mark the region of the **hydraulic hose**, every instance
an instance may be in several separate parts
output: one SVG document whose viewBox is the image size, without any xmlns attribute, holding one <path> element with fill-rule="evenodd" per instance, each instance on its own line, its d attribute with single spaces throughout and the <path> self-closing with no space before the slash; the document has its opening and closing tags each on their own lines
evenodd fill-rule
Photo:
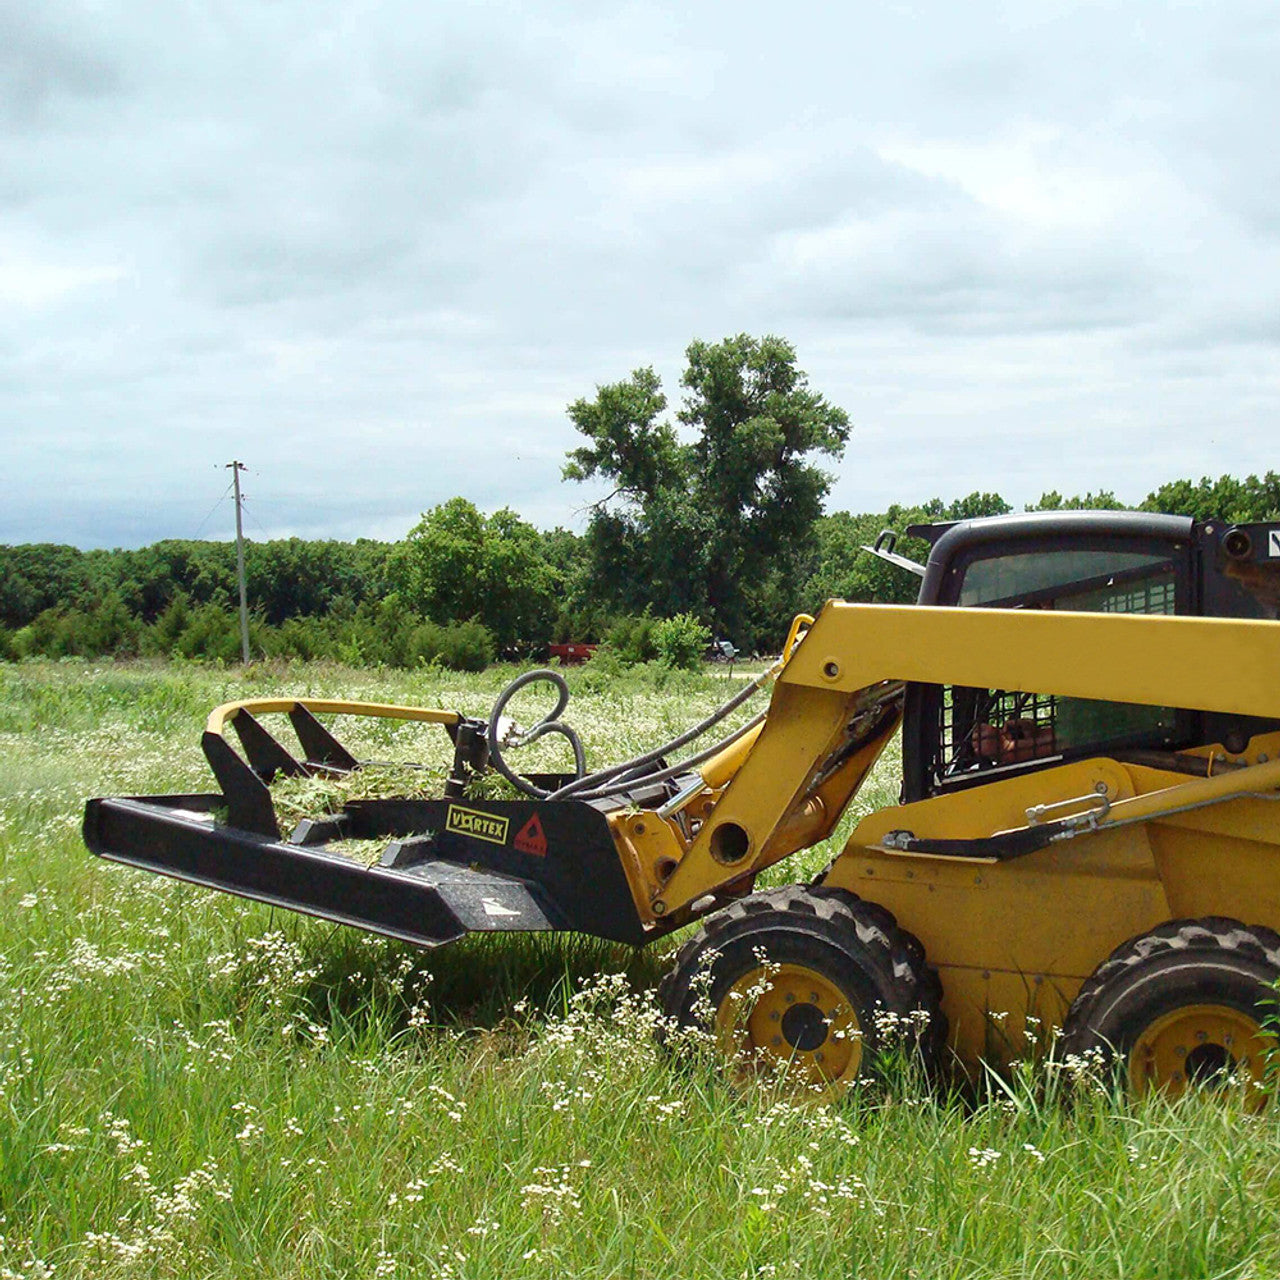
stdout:
<svg viewBox="0 0 1280 1280">
<path fill-rule="evenodd" d="M 571 698 L 568 686 L 562 675 L 551 669 L 537 669 L 523 674 L 511 682 L 500 694 L 492 709 L 487 728 L 490 762 L 499 774 L 524 794 L 536 799 L 548 799 L 552 793 L 533 784 L 510 768 L 503 757 L 499 736 L 499 723 L 505 706 L 519 690 L 533 683 L 545 682 L 555 685 L 558 691 L 557 701 L 552 711 L 510 745 L 519 746 L 526 745 L 549 733 L 559 734 L 569 740 L 574 753 L 576 777 L 581 780 L 585 772 L 585 753 L 574 729 L 558 720 Z"/>
<path fill-rule="evenodd" d="M 772 672 L 765 672 L 755 678 L 736 694 L 710 715 L 670 741 L 631 759 L 577 779 L 554 793 L 554 799 L 565 799 L 590 790 L 594 798 L 607 781 L 616 781 L 619 785 L 602 793 L 607 794 L 626 788 L 621 784 L 653 779 L 647 771 L 647 766 L 692 741 L 723 720 L 758 691 L 771 676 Z M 736 740 L 737 734 L 726 741 Z"/>
<path fill-rule="evenodd" d="M 620 793 L 640 781 L 656 783 L 684 773 L 736 741 L 764 719 L 764 711 L 720 741 L 676 765 L 651 769 L 658 760 L 707 732 L 758 691 L 774 673 L 762 673 L 710 715 L 665 744 L 589 775 L 585 771 L 585 755 L 576 731 L 559 719 L 570 699 L 569 687 L 560 672 L 541 668 L 518 676 L 502 691 L 491 710 L 487 730 L 490 762 L 497 772 L 522 793 L 536 799 L 597 799 Z M 553 792 L 540 788 L 516 772 L 505 762 L 498 726 L 507 703 L 522 688 L 538 682 L 552 683 L 558 690 L 557 702 L 550 713 L 508 746 L 524 746 L 551 732 L 565 737 L 573 745 L 576 779 Z"/>
<path fill-rule="evenodd" d="M 633 778 L 629 775 L 595 789 L 574 792 L 571 798 L 583 800 L 601 799 L 624 791 L 641 781 L 647 784 L 659 783 L 689 772 L 737 741 L 765 720 L 767 712 L 762 711 L 721 740 L 676 764 Z M 555 799 L 565 798 L 568 787 L 554 793 L 550 798 Z"/>
</svg>

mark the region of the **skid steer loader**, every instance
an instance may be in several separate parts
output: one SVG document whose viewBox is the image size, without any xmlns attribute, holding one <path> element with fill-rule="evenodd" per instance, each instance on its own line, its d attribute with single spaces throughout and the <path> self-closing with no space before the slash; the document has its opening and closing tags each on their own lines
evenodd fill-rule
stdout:
<svg viewBox="0 0 1280 1280">
<path fill-rule="evenodd" d="M 202 742 L 218 792 L 90 800 L 83 828 L 89 849 L 109 859 L 430 947 L 475 931 L 572 930 L 639 945 L 698 921 L 661 986 L 662 1003 L 675 1022 L 706 1027 L 741 1068 L 786 1067 L 815 1090 L 836 1093 L 875 1073 L 892 1027 L 928 1060 L 946 1053 L 971 1068 L 1054 1032 L 1066 1054 L 1096 1053 L 1126 1071 L 1134 1089 L 1181 1089 L 1228 1074 L 1259 1079 L 1270 1042 L 1267 1020 L 1280 953 L 1280 525 L 1232 526 L 1136 513 L 1050 513 L 914 528 L 932 547 L 925 566 L 902 557 L 888 532 L 869 550 L 922 577 L 916 606 L 827 603 L 816 618 L 797 617 L 780 660 L 707 719 L 664 746 L 592 773 L 564 713 L 569 689 L 555 671 L 525 673 L 502 693 L 487 722 L 440 710 L 286 698 L 229 704 L 212 712 Z M 282 836 L 269 784 L 283 775 L 347 775 L 362 767 L 328 725 L 350 714 L 439 724 L 452 740 L 452 766 L 438 798 L 353 799 Z M 828 837 L 898 728 L 902 728 L 902 801 L 863 818 L 814 882 L 752 892 L 761 870 Z M 517 773 L 507 753 L 548 733 L 566 737 L 576 757 L 572 774 Z M 552 713 L 523 733 L 502 714 L 517 690 L 541 680 L 559 691 Z M 768 708 L 710 746 L 693 749 L 766 685 Z M 361 866 L 337 848 L 348 837 L 385 841 L 378 864 Z M 299 743 L 291 752 L 261 723 L 267 715 L 286 715 Z M 496 772 L 518 799 L 482 798 Z"/>
</svg>

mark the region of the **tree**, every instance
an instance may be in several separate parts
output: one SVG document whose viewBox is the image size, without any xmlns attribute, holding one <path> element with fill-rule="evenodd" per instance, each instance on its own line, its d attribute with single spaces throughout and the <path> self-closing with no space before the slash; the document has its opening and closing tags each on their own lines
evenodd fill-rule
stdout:
<svg viewBox="0 0 1280 1280">
<path fill-rule="evenodd" d="M 543 641 L 555 612 L 559 577 L 543 556 L 540 534 L 508 508 L 486 518 L 467 500 L 458 496 L 432 509 L 393 551 L 388 567 L 388 581 L 404 605 L 438 622 L 478 620 L 492 631 L 500 646 Z"/>
<path fill-rule="evenodd" d="M 1065 497 L 1057 490 L 1044 492 L 1036 503 L 1028 505 L 1026 511 L 1031 512 L 1071 510 L 1120 510 L 1126 507 L 1110 490 L 1099 490 L 1096 494 L 1091 491 L 1084 494 Z"/>
<path fill-rule="evenodd" d="M 581 399 L 568 406 L 568 416 L 589 443 L 570 452 L 563 475 L 576 482 L 602 476 L 614 487 L 595 504 L 588 535 L 596 577 L 619 607 L 635 610 L 647 604 L 663 615 L 692 611 L 722 634 L 755 644 L 778 631 L 799 597 L 800 578 L 831 478 L 813 462 L 816 456 L 841 457 L 851 428 L 846 413 L 810 388 L 791 344 L 778 337 L 753 338 L 744 334 L 714 344 L 696 340 L 687 347 L 683 402 L 674 423 L 662 417 L 668 403 L 653 368 L 638 369 L 625 381 L 600 387 L 593 400 Z"/>
<path fill-rule="evenodd" d="M 671 425 L 657 420 L 668 404 L 659 379 L 651 366 L 635 370 L 626 381 L 597 388 L 596 400 L 578 399 L 566 410 L 575 427 L 593 443 L 571 451 L 563 471 L 563 478 L 582 482 L 599 474 L 611 479 L 615 490 L 595 505 L 601 509 L 614 497 L 620 495 L 641 506 L 678 481 L 685 469 L 684 452 Z"/>
<path fill-rule="evenodd" d="M 22 627 L 46 610 L 60 605 L 85 603 L 91 593 L 85 553 L 73 547 L 56 544 L 24 544 L 15 546 L 0 546 L 0 623 L 12 627 Z"/>
<path fill-rule="evenodd" d="M 1198 520 L 1221 520 L 1231 523 L 1249 523 L 1280 519 L 1280 474 L 1270 471 L 1262 479 L 1252 474 L 1242 481 L 1226 474 L 1215 481 L 1203 476 L 1197 484 L 1187 479 L 1167 483 L 1150 494 L 1141 505 L 1140 510 L 1190 516 Z"/>
<path fill-rule="evenodd" d="M 904 536 L 910 525 L 950 522 L 1008 514 L 1012 509 L 999 493 L 975 492 L 946 504 L 938 497 L 916 506 L 891 505 L 886 512 L 855 515 L 841 511 L 820 518 L 816 527 L 817 548 L 812 573 L 805 584 L 804 608 L 812 613 L 828 598 L 881 603 L 914 603 L 921 582 L 917 576 L 861 550 L 864 545 L 872 545 L 881 530 L 892 529 L 898 536 L 895 546 L 896 553 L 922 564 L 927 561 L 931 548 L 927 540 Z"/>
</svg>

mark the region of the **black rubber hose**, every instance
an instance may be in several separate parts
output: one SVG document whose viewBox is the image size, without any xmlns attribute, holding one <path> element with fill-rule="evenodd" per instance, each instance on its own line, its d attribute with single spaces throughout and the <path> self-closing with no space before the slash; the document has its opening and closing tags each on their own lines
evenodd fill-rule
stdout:
<svg viewBox="0 0 1280 1280">
<path fill-rule="evenodd" d="M 533 784 L 510 768 L 504 759 L 499 741 L 498 725 L 505 706 L 518 691 L 532 683 L 544 682 L 554 684 L 558 690 L 557 702 L 552 711 L 520 737 L 518 745 L 525 745 L 548 733 L 555 733 L 565 737 L 573 748 L 577 778 L 582 779 L 585 773 L 585 756 L 580 740 L 573 729 L 557 719 L 567 706 L 570 695 L 566 681 L 558 672 L 548 669 L 539 669 L 521 674 L 501 692 L 492 709 L 487 728 L 489 760 L 498 773 L 524 794 L 536 799 L 547 799 L 552 793 Z"/>
<path fill-rule="evenodd" d="M 616 781 L 620 784 L 611 791 L 623 790 L 622 782 L 633 783 L 640 780 L 651 781 L 652 776 L 639 770 L 700 736 L 721 721 L 762 687 L 768 673 L 756 678 L 709 716 L 669 742 L 631 759 L 578 779 L 555 792 L 552 798 L 565 799 L 590 791 L 593 798 L 599 798 L 600 790 L 607 782 Z"/>
<path fill-rule="evenodd" d="M 572 798 L 582 800 L 600 799 L 626 791 L 639 783 L 655 784 L 686 773 L 732 744 L 765 720 L 768 711 L 762 711 L 721 740 L 678 763 L 633 779 L 629 777 L 611 782 L 601 788 L 574 792 Z M 566 787 L 549 797 L 553 799 L 563 798 Z"/>
<path fill-rule="evenodd" d="M 653 784 L 681 774 L 730 745 L 764 718 L 764 711 L 725 738 L 677 765 L 651 770 L 649 766 L 708 731 L 756 693 L 764 685 L 769 673 L 757 677 L 707 717 L 665 744 L 590 775 L 585 774 L 585 754 L 575 730 L 558 719 L 567 706 L 571 694 L 561 673 L 550 669 L 537 669 L 518 676 L 501 692 L 492 709 L 487 728 L 490 762 L 498 773 L 522 793 L 536 799 L 599 799 L 622 792 L 641 782 Z M 498 726 L 504 707 L 520 689 L 537 682 L 552 683 L 559 691 L 554 709 L 522 736 L 515 745 L 525 745 L 550 732 L 566 737 L 574 750 L 576 779 L 553 792 L 540 788 L 510 768 L 501 751 Z"/>
</svg>

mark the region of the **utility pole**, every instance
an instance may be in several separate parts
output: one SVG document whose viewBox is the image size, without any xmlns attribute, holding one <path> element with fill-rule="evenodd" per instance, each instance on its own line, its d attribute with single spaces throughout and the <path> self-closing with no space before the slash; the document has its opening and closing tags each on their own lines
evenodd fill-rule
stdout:
<svg viewBox="0 0 1280 1280">
<path fill-rule="evenodd" d="M 237 569 L 239 590 L 239 608 L 243 663 L 247 665 L 250 661 L 246 582 L 243 542 L 242 521 L 242 497 L 240 487 L 240 472 L 246 468 L 238 459 L 225 466 L 233 470 L 236 528 Z"/>
</svg>

